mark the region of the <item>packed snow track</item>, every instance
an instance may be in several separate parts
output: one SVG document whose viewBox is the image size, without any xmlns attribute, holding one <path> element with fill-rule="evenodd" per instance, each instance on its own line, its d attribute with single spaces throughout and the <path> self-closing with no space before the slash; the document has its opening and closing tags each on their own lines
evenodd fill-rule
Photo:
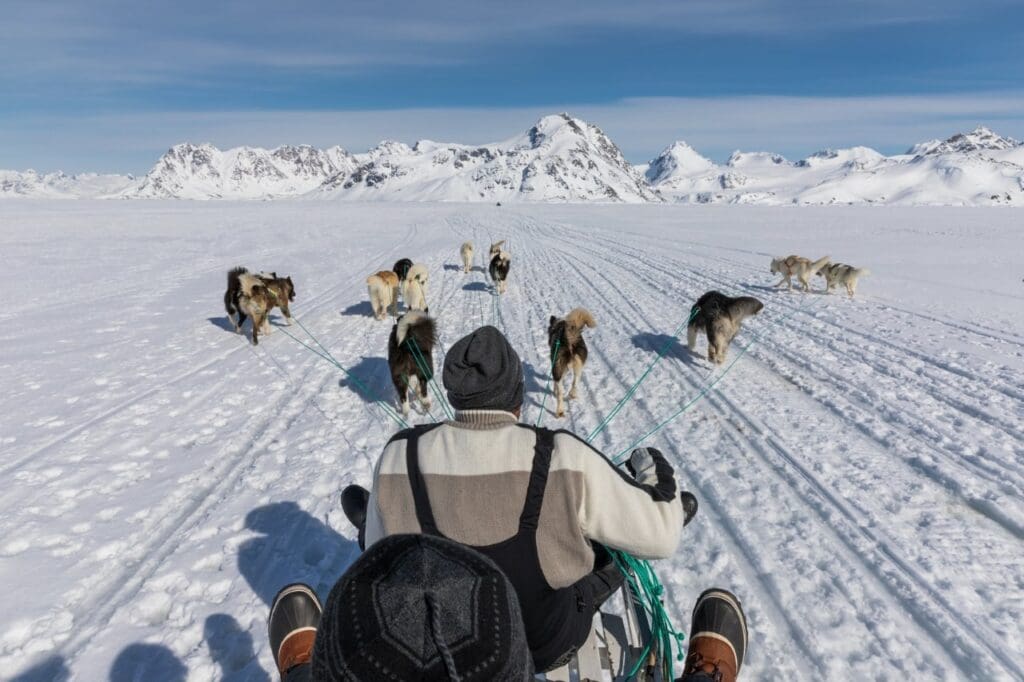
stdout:
<svg viewBox="0 0 1024 682">
<path fill-rule="evenodd" d="M 706 359 L 703 338 L 695 355 L 671 335 L 706 290 L 759 297 L 766 308 L 745 322 L 728 359 L 752 345 L 706 396 L 645 443 L 663 449 L 701 505 L 675 556 L 657 564 L 677 627 L 686 630 L 694 597 L 711 585 L 739 594 L 751 624 L 744 679 L 1024 680 L 1024 286 L 1018 260 L 1022 238 L 1016 211 L 994 209 L 617 206 L 493 206 L 454 204 L 81 202 L 0 203 L 5 305 L 0 314 L 0 579 L 10 595 L 0 606 L 0 668 L 17 680 L 276 680 L 265 633 L 268 602 L 283 583 L 301 579 L 325 594 L 359 552 L 337 498 L 347 483 L 365 483 L 395 424 L 343 374 L 277 329 L 254 348 L 227 323 L 221 303 L 227 270 L 235 264 L 292 275 L 297 287 L 293 312 L 337 360 L 381 397 L 395 403 L 385 358 L 391 324 L 372 319 L 364 278 L 406 256 L 429 266 L 429 309 L 439 322 L 441 352 L 478 325 L 494 324 L 519 348 L 527 376 L 523 419 L 589 434 L 668 342 L 668 354 L 594 444 L 613 457 L 722 376 Z M 565 420 L 555 420 L 551 398 L 540 413 L 547 375 L 546 321 L 581 305 L 593 312 L 599 325 L 587 335 L 592 357 Z M 871 268 L 852 301 L 844 294 L 775 289 L 770 257 L 793 253 Z M 508 294 L 494 296 L 480 255 L 501 238 L 513 256 Z M 473 240 L 479 266 L 463 275 L 457 249 Z M 436 400 L 432 415 L 413 413 L 416 424 L 443 416 Z"/>
</svg>

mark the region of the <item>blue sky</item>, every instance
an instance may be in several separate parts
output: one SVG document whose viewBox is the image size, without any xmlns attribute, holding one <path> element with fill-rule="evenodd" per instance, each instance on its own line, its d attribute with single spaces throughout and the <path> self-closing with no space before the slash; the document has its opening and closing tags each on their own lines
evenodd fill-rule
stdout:
<svg viewBox="0 0 1024 682">
<path fill-rule="evenodd" d="M 1006 135 L 1024 138 L 1024 2 L 1016 0 L 703 0 L 554 2 L 461 0 L 441 2 L 267 2 L 263 0 L 156 3 L 116 0 L 3 0 L 0 27 L 0 168 L 144 173 L 170 144 L 187 140 L 221 146 L 305 143 L 363 151 L 385 137 L 411 142 L 420 138 L 478 143 L 510 138 L 544 114 L 566 110 L 600 125 L 635 163 L 647 160 L 675 139 L 684 139 L 711 158 L 722 159 L 735 149 L 767 149 L 798 158 L 821 148 L 865 144 L 891 154 L 922 140 L 985 124 Z"/>
</svg>

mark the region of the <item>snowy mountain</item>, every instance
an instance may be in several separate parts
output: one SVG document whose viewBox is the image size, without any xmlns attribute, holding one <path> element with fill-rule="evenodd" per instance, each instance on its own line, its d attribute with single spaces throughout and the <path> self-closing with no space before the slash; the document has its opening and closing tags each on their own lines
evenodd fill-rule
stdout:
<svg viewBox="0 0 1024 682">
<path fill-rule="evenodd" d="M 0 198 L 65 198 L 70 199 L 106 196 L 120 192 L 132 185 L 136 180 L 132 175 L 126 175 L 85 173 L 76 175 L 68 175 L 60 171 L 44 174 L 31 170 L 23 172 L 0 170 Z"/>
<path fill-rule="evenodd" d="M 674 148 L 691 149 L 684 143 L 677 143 L 649 163 L 646 174 L 652 185 L 667 199 L 687 203 L 817 204 L 860 203 L 960 205 L 1024 204 L 1024 145 L 1010 138 L 1004 138 L 981 126 L 972 132 L 913 145 L 906 154 L 887 157 L 868 147 L 821 151 L 792 163 L 780 155 L 763 152 L 735 152 L 723 166 L 695 165 L 690 171 L 684 163 L 674 169 L 666 156 Z"/>
<path fill-rule="evenodd" d="M 662 202 L 785 205 L 797 204 L 1024 205 L 1024 144 L 985 128 L 912 145 L 905 154 L 886 156 L 866 146 L 822 150 L 795 162 L 768 151 L 735 152 L 722 164 L 717 164 L 683 141 L 676 141 L 645 165 L 630 165 L 612 140 L 596 126 L 564 113 L 544 117 L 522 134 L 502 142 L 478 146 L 422 140 L 411 146 L 399 141 L 384 141 L 365 153 L 352 154 L 337 146 L 321 149 L 305 145 L 268 148 L 244 147 L 222 150 L 210 144 L 181 143 L 170 148 L 141 180 L 130 176 L 0 171 L 0 197 L 108 198 L 265 199 L 296 197 L 336 200 L 380 201 Z"/>
<path fill-rule="evenodd" d="M 369 152 L 358 167 L 329 179 L 314 195 L 322 198 L 372 200 L 457 201 L 634 202 L 661 201 L 641 175 L 627 162 L 618 148 L 598 127 L 564 113 L 544 117 L 522 135 L 505 142 L 474 147 L 465 145 L 419 141 L 412 148 L 400 143 L 386 142 Z"/>
<path fill-rule="evenodd" d="M 130 188 L 120 195 L 126 198 L 253 199 L 295 196 L 309 192 L 334 175 L 351 169 L 355 164 L 351 155 L 339 147 L 320 150 L 307 145 L 283 146 L 273 150 L 249 147 L 240 147 L 222 151 L 210 144 L 197 145 L 186 143 L 171 147 L 137 186 Z"/>
</svg>

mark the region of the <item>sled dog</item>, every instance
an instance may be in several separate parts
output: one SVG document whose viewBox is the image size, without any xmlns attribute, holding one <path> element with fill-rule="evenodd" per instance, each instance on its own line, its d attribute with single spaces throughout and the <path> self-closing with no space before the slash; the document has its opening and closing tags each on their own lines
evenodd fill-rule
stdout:
<svg viewBox="0 0 1024 682">
<path fill-rule="evenodd" d="M 242 329 L 247 316 L 252 317 L 252 343 L 258 346 L 258 335 L 267 323 L 267 317 L 272 304 L 269 292 L 262 279 L 257 275 L 250 273 L 243 267 L 237 267 L 227 273 L 227 289 L 224 299 L 225 307 L 236 332 L 243 333 Z"/>
<path fill-rule="evenodd" d="M 397 317 L 397 304 L 399 283 L 397 274 L 390 271 L 380 271 L 367 278 L 368 294 L 375 319 L 384 320 L 387 315 L 387 309 L 391 307 L 391 314 Z"/>
<path fill-rule="evenodd" d="M 278 277 L 276 272 L 266 273 L 250 273 L 245 267 L 236 267 L 227 273 L 227 289 L 224 296 L 225 309 L 236 331 L 240 333 L 247 314 L 251 317 L 256 325 L 258 316 L 260 332 L 266 335 L 270 333 L 269 314 L 275 306 L 280 308 L 289 326 L 292 322 L 289 305 L 295 298 L 295 289 L 291 277 Z M 253 339 L 255 344 L 257 338 L 254 327 Z"/>
<path fill-rule="evenodd" d="M 424 410 L 429 411 L 431 406 L 428 390 L 428 383 L 433 377 L 433 362 L 432 353 L 436 340 L 436 322 L 421 311 L 412 311 L 404 314 L 393 327 L 388 341 L 388 362 L 393 383 L 397 392 L 402 412 L 405 417 L 410 416 L 409 393 L 418 394 L 419 401 Z"/>
<path fill-rule="evenodd" d="M 563 318 L 550 317 L 548 330 L 549 350 L 552 361 L 552 374 L 556 399 L 556 417 L 560 418 L 565 416 L 563 397 L 562 379 L 571 367 L 573 374 L 572 383 L 568 397 L 571 401 L 578 397 L 577 386 L 588 357 L 588 350 L 582 334 L 584 327 L 596 328 L 596 322 L 590 312 L 582 308 L 576 308 Z"/>
<path fill-rule="evenodd" d="M 495 289 L 499 295 L 504 293 L 507 289 L 507 278 L 510 266 L 510 253 L 501 250 L 491 259 L 489 267 L 489 273 L 491 278 L 495 285 Z"/>
<path fill-rule="evenodd" d="M 401 284 L 403 300 L 408 310 L 421 310 L 429 313 L 427 302 L 427 286 L 429 279 L 429 274 L 425 265 L 415 264 L 408 269 L 405 279 Z"/>
<path fill-rule="evenodd" d="M 489 252 L 489 258 L 493 259 L 493 257 L 497 255 L 502 251 L 502 247 L 506 240 L 502 240 L 491 244 Z"/>
<path fill-rule="evenodd" d="M 688 347 L 691 352 L 695 351 L 698 331 L 705 330 L 708 342 L 708 360 L 720 365 L 725 361 L 727 348 L 739 330 L 741 322 L 747 317 L 758 314 L 763 309 L 763 303 L 754 297 L 741 297 L 733 298 L 716 291 L 710 291 L 701 296 L 691 310 L 692 319 L 688 326 Z"/>
<path fill-rule="evenodd" d="M 403 258 L 398 260 L 393 267 L 393 272 L 398 276 L 399 282 L 403 282 L 406 278 L 409 270 L 413 265 L 413 261 L 408 258 Z"/>
<path fill-rule="evenodd" d="M 466 242 L 462 244 L 460 251 L 463 267 L 464 274 L 468 274 L 472 269 L 474 251 L 472 242 Z"/>
<path fill-rule="evenodd" d="M 844 285 L 850 298 L 854 297 L 859 278 L 870 274 L 870 270 L 866 268 L 858 268 L 840 263 L 831 263 L 823 267 L 817 274 L 825 278 L 826 284 L 826 289 L 825 293 L 829 293 L 838 284 Z"/>
<path fill-rule="evenodd" d="M 811 278 L 823 267 L 830 262 L 830 257 L 826 256 L 816 261 L 811 261 L 807 258 L 795 255 L 784 257 L 774 258 L 771 263 L 771 273 L 782 274 L 782 279 L 774 286 L 779 287 L 784 283 L 788 283 L 788 290 L 792 289 L 791 277 L 796 276 L 806 292 L 810 290 L 809 284 Z"/>
</svg>

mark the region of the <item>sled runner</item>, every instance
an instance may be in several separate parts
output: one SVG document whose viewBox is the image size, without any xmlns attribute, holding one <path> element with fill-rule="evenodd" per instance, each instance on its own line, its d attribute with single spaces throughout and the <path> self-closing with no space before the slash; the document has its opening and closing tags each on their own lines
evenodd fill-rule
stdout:
<svg viewBox="0 0 1024 682">
<path fill-rule="evenodd" d="M 623 598 L 623 613 L 618 615 L 609 609 L 610 603 L 595 615 L 589 637 L 567 665 L 537 676 L 537 680 L 548 682 L 668 682 L 659 663 L 661 658 L 653 648 L 641 662 L 646 644 L 652 640 L 652 634 L 644 607 L 632 590 L 628 580 L 620 590 Z"/>
</svg>

